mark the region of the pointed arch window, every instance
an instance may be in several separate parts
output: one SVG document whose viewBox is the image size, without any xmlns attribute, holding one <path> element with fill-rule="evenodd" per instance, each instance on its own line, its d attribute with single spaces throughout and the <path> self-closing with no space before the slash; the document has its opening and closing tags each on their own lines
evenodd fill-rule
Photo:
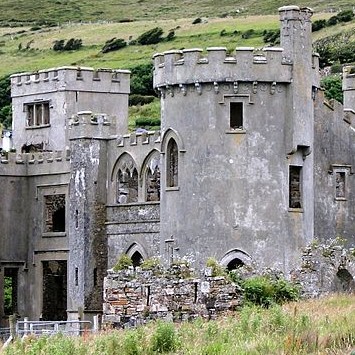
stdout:
<svg viewBox="0 0 355 355">
<path fill-rule="evenodd" d="M 178 185 L 178 147 L 174 139 L 170 137 L 170 139 L 167 146 L 167 150 L 166 159 L 167 159 L 166 164 L 167 187 L 177 187 Z"/>
<path fill-rule="evenodd" d="M 146 196 L 146 201 L 160 201 L 160 157 L 158 152 L 155 152 L 150 158 L 146 166 L 145 182 Z"/>
<path fill-rule="evenodd" d="M 117 202 L 121 204 L 133 203 L 138 201 L 138 173 L 134 162 L 131 156 L 127 154 L 122 157 L 119 163 L 119 167 L 116 178 L 117 179 L 116 183 L 117 187 Z"/>
</svg>

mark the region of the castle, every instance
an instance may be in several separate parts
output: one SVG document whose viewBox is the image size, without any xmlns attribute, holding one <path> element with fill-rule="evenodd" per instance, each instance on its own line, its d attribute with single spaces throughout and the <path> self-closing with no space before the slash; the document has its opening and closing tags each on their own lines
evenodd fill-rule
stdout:
<svg viewBox="0 0 355 355">
<path fill-rule="evenodd" d="M 123 252 L 137 265 L 150 257 L 159 257 L 164 264 L 181 257 L 197 268 L 205 264 L 207 257 L 213 257 L 229 269 L 251 263 L 280 269 L 286 273 L 297 265 L 301 249 L 315 238 L 327 239 L 342 235 L 350 246 L 354 244 L 355 168 L 355 76 L 352 66 L 345 67 L 343 74 L 344 104 L 326 102 L 319 84 L 318 56 L 312 52 L 311 31 L 311 9 L 288 6 L 279 9 L 281 25 L 281 48 L 238 48 L 231 56 L 221 47 L 207 48 L 207 55 L 197 48 L 154 55 L 154 87 L 161 95 L 161 132 L 139 131 L 128 134 L 129 71 L 66 67 L 12 75 L 11 82 L 13 109 L 13 151 L 3 155 L 0 162 L 0 229 L 1 237 L 0 260 L 0 304 L 4 305 L 4 283 L 8 282 L 12 291 L 11 309 L 1 306 L 2 325 L 10 313 L 42 320 L 87 319 L 102 311 L 102 285 L 107 269 L 112 267 Z"/>
</svg>

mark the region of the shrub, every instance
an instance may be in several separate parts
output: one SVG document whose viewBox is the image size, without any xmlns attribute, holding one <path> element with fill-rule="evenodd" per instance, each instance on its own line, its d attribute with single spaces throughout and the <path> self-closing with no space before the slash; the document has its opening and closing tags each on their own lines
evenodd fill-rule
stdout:
<svg viewBox="0 0 355 355">
<path fill-rule="evenodd" d="M 138 37 L 136 41 L 140 44 L 143 45 L 156 44 L 162 41 L 163 40 L 162 36 L 163 32 L 162 28 L 158 27 L 156 27 L 142 34 Z"/>
<path fill-rule="evenodd" d="M 337 16 L 333 16 L 329 18 L 327 22 L 327 26 L 333 26 L 337 24 L 338 22 L 338 18 Z"/>
<path fill-rule="evenodd" d="M 62 40 L 57 40 L 55 41 L 52 49 L 55 51 L 64 51 L 77 50 L 81 48 L 82 46 L 82 40 L 80 39 L 70 38 L 65 44 L 65 40 L 61 39 Z"/>
<path fill-rule="evenodd" d="M 145 260 L 144 260 L 142 264 L 140 266 L 142 270 L 149 270 L 153 269 L 161 264 L 158 258 L 150 258 Z"/>
<path fill-rule="evenodd" d="M 149 64 L 142 64 L 135 67 L 131 68 L 131 93 L 134 94 L 144 95 L 157 96 L 153 88 L 153 66 L 150 62 Z"/>
<path fill-rule="evenodd" d="M 147 128 L 160 126 L 161 123 L 160 118 L 142 117 L 138 117 L 140 118 L 137 118 L 135 123 L 136 127 L 140 127 Z"/>
<path fill-rule="evenodd" d="M 55 51 L 62 51 L 64 49 L 64 45 L 65 41 L 63 40 L 57 40 L 54 42 L 53 49 Z"/>
<path fill-rule="evenodd" d="M 170 30 L 166 38 L 166 41 L 170 41 L 174 39 L 175 37 L 175 32 L 174 30 Z"/>
<path fill-rule="evenodd" d="M 268 43 L 275 44 L 280 43 L 280 30 L 265 30 L 263 33 L 263 39 L 264 43 Z"/>
<path fill-rule="evenodd" d="M 118 259 L 116 263 L 113 268 L 113 270 L 117 272 L 118 271 L 127 269 L 130 268 L 128 267 L 133 265 L 131 258 L 126 254 L 122 254 Z"/>
<path fill-rule="evenodd" d="M 213 277 L 218 276 L 222 276 L 226 275 L 226 270 L 219 264 L 217 260 L 211 257 L 209 258 L 208 258 L 206 262 L 206 266 L 212 268 L 212 275 Z"/>
<path fill-rule="evenodd" d="M 249 29 L 245 31 L 242 34 L 242 38 L 245 39 L 251 38 L 255 33 L 255 30 L 253 29 Z"/>
<path fill-rule="evenodd" d="M 315 32 L 320 30 L 326 27 L 327 23 L 328 22 L 324 19 L 319 19 L 321 20 L 317 20 L 312 23 L 312 32 Z"/>
<path fill-rule="evenodd" d="M 336 16 L 339 22 L 347 22 L 351 21 L 354 17 L 354 14 L 352 10 L 346 10 L 339 12 Z"/>
<path fill-rule="evenodd" d="M 174 351 L 177 347 L 177 337 L 173 323 L 159 322 L 155 331 L 153 335 L 151 343 L 151 347 L 153 352 L 163 353 L 170 352 Z"/>
<path fill-rule="evenodd" d="M 192 24 L 198 24 L 202 22 L 202 19 L 200 18 L 195 18 L 197 19 L 193 20 Z"/>
<path fill-rule="evenodd" d="M 127 46 L 127 44 L 123 39 L 114 37 L 115 38 L 109 39 L 111 40 L 106 41 L 101 51 L 103 53 L 107 53 L 112 51 L 116 51 Z"/>
<path fill-rule="evenodd" d="M 242 282 L 242 286 L 244 291 L 244 301 L 267 308 L 274 304 L 281 304 L 289 301 L 293 301 L 299 299 L 299 290 L 296 286 L 284 279 L 273 280 L 269 277 L 265 276 L 257 276 L 247 279 Z"/>
<path fill-rule="evenodd" d="M 332 99 L 337 100 L 337 101 L 342 103 L 343 101 L 342 80 L 340 75 L 331 75 L 324 77 L 321 81 L 321 87 L 323 87 L 325 91 L 325 96 L 328 100 Z"/>
<path fill-rule="evenodd" d="M 143 105 L 148 104 L 154 101 L 155 97 L 153 96 L 147 96 L 136 94 L 134 94 L 129 96 L 129 106 Z"/>
<path fill-rule="evenodd" d="M 77 50 L 81 48 L 82 46 L 82 39 L 78 39 L 72 38 L 67 41 L 67 42 L 64 46 L 63 50 L 66 51 L 73 50 Z"/>
</svg>

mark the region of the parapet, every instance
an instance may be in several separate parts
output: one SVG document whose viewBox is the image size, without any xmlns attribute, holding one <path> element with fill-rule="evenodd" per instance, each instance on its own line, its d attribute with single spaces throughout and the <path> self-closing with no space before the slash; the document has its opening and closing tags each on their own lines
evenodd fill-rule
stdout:
<svg viewBox="0 0 355 355">
<path fill-rule="evenodd" d="M 0 157 L 0 175 L 25 176 L 43 175 L 50 174 L 66 173 L 70 171 L 70 149 L 65 151 L 42 152 L 30 153 L 24 153 L 8 152 Z"/>
<path fill-rule="evenodd" d="M 342 86 L 344 97 L 343 103 L 344 107 L 344 110 L 353 111 L 351 112 L 355 113 L 355 65 L 351 65 L 353 66 L 345 66 L 343 69 L 343 81 Z"/>
<path fill-rule="evenodd" d="M 283 52 L 283 48 L 270 47 L 260 50 L 256 50 L 251 47 L 245 47 L 237 48 L 232 56 L 227 55 L 227 49 L 224 47 L 211 47 L 207 49 L 207 56 L 202 55 L 203 50 L 198 48 L 163 52 L 154 55 L 154 87 L 158 88 L 162 86 L 171 85 L 220 82 L 257 81 L 290 83 L 292 79 L 292 63 L 284 58 Z"/>
<path fill-rule="evenodd" d="M 94 113 L 91 111 L 81 111 L 71 117 L 69 121 L 69 140 L 84 138 L 109 139 L 115 133 L 115 124 L 116 120 L 106 114 L 102 113 Z"/>
<path fill-rule="evenodd" d="M 130 71 L 126 70 L 97 69 L 82 67 L 69 67 L 61 67 L 31 72 L 17 74 L 11 75 L 11 87 L 12 97 L 42 93 L 57 91 L 87 91 L 129 94 L 130 90 Z"/>
<path fill-rule="evenodd" d="M 158 145 L 160 149 L 161 135 L 160 131 L 144 131 L 142 132 L 134 132 L 120 136 L 117 139 L 117 146 L 120 147 L 141 146 L 142 145 L 149 145 L 153 146 Z"/>
</svg>

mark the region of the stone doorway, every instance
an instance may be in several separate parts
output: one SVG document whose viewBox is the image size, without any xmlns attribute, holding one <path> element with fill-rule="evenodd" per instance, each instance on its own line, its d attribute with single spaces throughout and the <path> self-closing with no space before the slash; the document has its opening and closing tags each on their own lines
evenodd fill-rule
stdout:
<svg viewBox="0 0 355 355">
<path fill-rule="evenodd" d="M 66 313 L 67 305 L 67 261 L 60 260 L 62 261 L 42 261 L 43 269 L 43 298 L 42 319 L 54 321 L 65 320 L 67 319 L 67 311 Z"/>
</svg>

